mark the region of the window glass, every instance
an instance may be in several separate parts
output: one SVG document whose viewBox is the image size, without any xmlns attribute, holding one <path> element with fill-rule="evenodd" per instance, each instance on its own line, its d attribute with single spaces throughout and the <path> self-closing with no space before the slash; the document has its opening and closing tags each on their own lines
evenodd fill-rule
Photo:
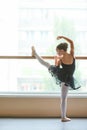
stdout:
<svg viewBox="0 0 87 130">
<path fill-rule="evenodd" d="M 59 35 L 64 35 L 70 38 L 74 41 L 75 49 L 75 55 L 78 56 L 87 56 L 87 21 L 87 0 L 53 0 L 2 0 L 4 1 L 0 1 L 0 56 L 31 56 L 31 46 L 34 45 L 39 55 L 50 56 L 56 55 L 56 50 L 55 52 L 56 45 L 63 41 L 62 40 L 58 41 L 57 42 L 56 37 Z M 32 93 L 30 92 L 37 93 L 49 93 L 60 92 L 60 88 L 55 82 L 53 78 L 49 73 L 47 69 L 39 64 L 37 60 L 33 59 L 0 59 L 0 92 L 27 92 Z M 87 91 L 87 78 L 86 80 L 87 75 L 86 70 L 87 60 L 76 60 L 76 65 L 77 65 L 75 74 L 74 75 L 75 77 L 81 85 L 81 89 L 75 91 L 71 91 L 69 92 L 82 93 L 86 93 Z M 47 60 L 52 64 L 54 64 L 54 60 Z"/>
<path fill-rule="evenodd" d="M 18 40 L 18 4 L 17 0 L 2 0 L 4 1 L 0 1 L 0 55 L 17 55 L 18 53 L 18 43 L 19 45 Z"/>
<path fill-rule="evenodd" d="M 19 45 L 18 47 L 19 49 L 18 54 L 21 55 L 31 55 L 31 51 L 30 49 L 32 44 L 37 47 L 37 49 L 41 55 L 54 55 L 55 53 L 55 49 L 56 45 L 63 41 L 57 41 L 56 38 L 59 35 L 64 35 L 71 38 L 74 41 L 75 45 L 75 55 L 78 56 L 86 56 L 87 54 L 87 52 L 85 48 L 87 48 L 87 6 L 87 2 L 84 0 L 73 0 L 75 1 L 69 0 L 63 0 L 61 1 L 57 0 L 51 1 L 53 0 L 47 1 L 40 0 L 34 1 L 36 0 L 30 1 L 22 1 L 24 0 L 20 1 L 19 14 L 19 36 L 21 32 L 27 33 L 25 34 L 24 36 L 25 40 L 22 40 L 22 37 L 19 38 L 19 41 L 21 45 L 21 49 Z M 26 35 L 26 39 L 25 36 L 25 35 Z M 26 44 L 25 46 L 23 45 Z M 50 1 L 50 5 L 49 3 Z"/>
<path fill-rule="evenodd" d="M 56 85 L 55 79 L 52 77 L 48 70 L 48 69 L 43 66 L 36 60 L 30 60 L 17 59 L 13 60 L 0 60 L 0 87 L 0 92 L 15 92 L 19 93 L 23 92 L 30 93 L 56 93 L 60 92 L 60 86 L 58 85 Z M 82 87 L 80 89 L 76 90 L 70 90 L 71 94 L 72 92 L 77 93 L 86 93 L 87 91 L 87 76 L 86 69 L 87 61 L 85 60 L 76 60 L 76 70 L 74 76 L 75 78 Z M 51 64 L 54 64 L 54 61 L 52 60 L 45 60 L 47 61 Z"/>
<path fill-rule="evenodd" d="M 86 56 L 87 52 L 85 48 L 87 48 L 87 4 L 86 0 L 58 0 L 47 0 L 49 1 L 43 0 L 4 0 L 0 2 L 0 55 L 24 55 L 26 56 L 31 55 L 31 48 L 32 44 L 36 46 L 38 50 L 41 55 L 54 55 L 55 51 L 55 46 L 62 41 L 57 41 L 56 38 L 57 35 L 64 35 L 70 37 L 75 43 L 75 51 L 77 56 Z"/>
</svg>

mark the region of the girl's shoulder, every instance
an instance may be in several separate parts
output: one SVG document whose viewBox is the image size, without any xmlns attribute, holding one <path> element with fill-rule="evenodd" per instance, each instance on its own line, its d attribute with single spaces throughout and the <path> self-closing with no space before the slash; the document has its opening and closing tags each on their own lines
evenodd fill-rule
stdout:
<svg viewBox="0 0 87 130">
<path fill-rule="evenodd" d="M 62 64 L 71 65 L 73 62 L 75 58 L 70 54 L 67 54 L 66 56 L 61 59 Z"/>
<path fill-rule="evenodd" d="M 75 59 L 75 56 L 70 54 L 68 54 L 68 58 L 71 59 Z"/>
</svg>

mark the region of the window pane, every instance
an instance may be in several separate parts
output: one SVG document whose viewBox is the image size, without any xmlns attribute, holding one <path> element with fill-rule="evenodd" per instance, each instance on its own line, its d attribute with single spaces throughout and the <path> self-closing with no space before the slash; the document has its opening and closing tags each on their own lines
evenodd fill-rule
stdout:
<svg viewBox="0 0 87 130">
<path fill-rule="evenodd" d="M 56 41 L 56 36 L 59 35 L 64 35 L 70 37 L 75 43 L 75 55 L 78 56 L 87 56 L 87 49 L 86 51 L 87 45 L 87 0 L 53 0 L 2 0 L 4 1 L 0 1 L 0 55 L 24 55 L 26 56 L 31 55 L 31 47 L 33 44 L 36 48 L 37 52 L 41 55 L 55 55 L 56 51 L 55 50 L 56 45 L 60 42 L 62 42 L 62 40 L 60 41 Z M 47 69 L 39 64 L 36 60 L 11 59 L 0 59 L 0 92 L 16 92 L 41 93 L 55 93 L 60 92 L 60 88 L 55 82 L 53 78 L 49 73 Z M 77 60 L 76 65 L 77 63 L 77 66 L 75 74 L 75 78 L 79 81 L 82 86 L 81 89 L 74 91 L 70 91 L 72 94 L 72 92 L 79 93 L 77 92 L 86 93 L 87 91 L 87 77 L 86 68 L 87 60 Z M 52 60 L 47 60 L 52 64 L 54 64 Z"/>
<path fill-rule="evenodd" d="M 13 92 L 19 93 L 23 92 L 28 93 L 56 93 L 60 92 L 60 86 L 58 85 L 56 85 L 56 83 L 54 79 L 50 74 L 47 69 L 43 66 L 36 60 L 20 59 L 11 60 L 13 59 L 5 60 L 1 60 L 0 58 L 0 92 Z M 77 66 L 76 69 L 75 75 L 74 75 L 77 81 L 82 85 L 81 89 L 75 90 L 70 90 L 70 93 L 74 92 L 75 93 L 87 93 L 87 74 L 86 70 L 87 66 L 87 61 L 85 60 L 77 60 L 76 63 Z M 50 64 L 54 64 L 54 61 L 52 60 L 47 60 Z"/>
<path fill-rule="evenodd" d="M 0 0 L 0 55 L 17 55 L 18 53 L 18 9 L 17 9 L 18 7 L 17 0 Z"/>
<path fill-rule="evenodd" d="M 60 42 L 56 41 L 56 36 L 59 35 L 64 35 L 69 37 L 74 40 L 75 44 L 76 55 L 82 55 L 86 56 L 87 52 L 85 48 L 87 48 L 87 1 L 85 0 L 57 0 L 29 0 L 2 0 L 4 1 L 0 1 L 0 55 L 31 55 L 31 48 L 32 44 L 34 44 L 41 55 L 54 55 L 55 53 L 55 46 Z"/>
<path fill-rule="evenodd" d="M 31 50 L 28 48 L 31 48 L 32 44 L 37 47 L 37 49 L 41 55 L 54 55 L 55 53 L 55 48 L 58 43 L 62 41 L 56 41 L 56 36 L 59 35 L 64 35 L 70 37 L 75 43 L 75 55 L 86 56 L 87 54 L 87 52 L 85 48 L 87 48 L 87 8 L 87 4 L 86 0 L 62 0 L 61 1 L 55 0 L 54 1 L 50 0 L 46 1 L 40 0 L 42 1 L 36 0 L 38 1 L 33 0 L 32 2 L 22 0 L 22 1 L 19 8 L 19 35 L 24 32 L 24 36 L 23 34 L 19 39 L 20 46 L 18 45 L 18 54 L 21 55 L 31 55 Z M 49 2 L 48 3 L 48 4 L 45 3 Z M 49 3 L 50 1 L 50 5 Z M 26 38 L 25 36 L 26 34 Z"/>
</svg>

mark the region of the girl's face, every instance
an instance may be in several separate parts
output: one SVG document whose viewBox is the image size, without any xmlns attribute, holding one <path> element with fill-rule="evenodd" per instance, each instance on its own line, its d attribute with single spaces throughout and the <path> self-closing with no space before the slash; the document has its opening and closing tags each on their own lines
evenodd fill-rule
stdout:
<svg viewBox="0 0 87 130">
<path fill-rule="evenodd" d="M 61 50 L 57 49 L 56 51 L 59 56 L 65 55 L 64 54 L 65 51 L 62 49 Z"/>
</svg>

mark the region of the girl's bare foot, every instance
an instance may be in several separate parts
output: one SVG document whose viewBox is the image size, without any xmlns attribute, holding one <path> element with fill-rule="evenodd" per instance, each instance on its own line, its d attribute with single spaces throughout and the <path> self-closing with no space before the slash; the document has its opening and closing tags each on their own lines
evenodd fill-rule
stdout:
<svg viewBox="0 0 87 130">
<path fill-rule="evenodd" d="M 71 121 L 71 119 L 66 117 L 67 118 L 62 118 L 61 120 L 62 122 L 66 122 Z"/>
<path fill-rule="evenodd" d="M 32 49 L 32 56 L 35 56 L 35 49 L 33 45 L 31 49 Z"/>
</svg>

